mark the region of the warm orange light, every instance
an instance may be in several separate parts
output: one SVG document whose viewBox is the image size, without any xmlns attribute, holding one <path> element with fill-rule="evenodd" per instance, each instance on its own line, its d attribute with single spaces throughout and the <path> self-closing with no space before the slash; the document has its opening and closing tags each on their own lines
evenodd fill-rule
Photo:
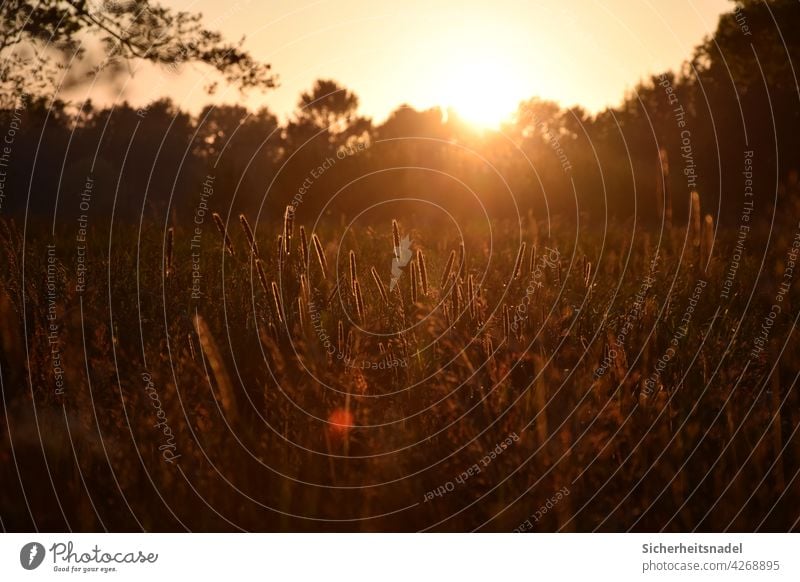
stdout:
<svg viewBox="0 0 800 582">
<path fill-rule="evenodd" d="M 342 408 L 333 410 L 330 415 L 328 421 L 330 423 L 329 430 L 334 434 L 339 435 L 343 435 L 349 431 L 354 425 L 354 419 L 352 414 L 349 410 Z"/>
<path fill-rule="evenodd" d="M 478 53 L 471 55 L 461 55 L 458 61 L 449 66 L 443 75 L 442 105 L 453 109 L 462 120 L 484 129 L 497 129 L 505 121 L 509 120 L 516 111 L 518 105 L 525 97 L 525 90 L 521 85 L 520 72 L 514 69 L 505 55 L 497 54 Z"/>
</svg>

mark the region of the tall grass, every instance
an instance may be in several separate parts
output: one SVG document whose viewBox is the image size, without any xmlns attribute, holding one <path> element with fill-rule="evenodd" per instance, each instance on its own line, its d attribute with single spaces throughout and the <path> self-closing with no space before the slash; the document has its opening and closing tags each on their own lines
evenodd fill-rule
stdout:
<svg viewBox="0 0 800 582">
<path fill-rule="evenodd" d="M 5 407 L 0 475 L 5 483 L 24 482 L 31 511 L 11 484 L 1 494 L 4 526 L 41 529 L 256 530 L 513 530 L 561 487 L 570 487 L 570 504 L 536 524 L 542 530 L 787 529 L 797 520 L 800 400 L 794 379 L 800 347 L 792 327 L 794 282 L 760 358 L 748 356 L 777 293 L 791 238 L 774 237 L 763 263 L 780 268 L 759 280 L 759 259 L 743 258 L 726 302 L 719 293 L 729 269 L 735 234 L 699 218 L 699 196 L 693 196 L 690 220 L 666 237 L 678 241 L 683 228 L 705 271 L 681 249 L 617 225 L 605 232 L 582 230 L 577 239 L 569 224 L 550 224 L 550 238 L 540 241 L 535 221 L 518 247 L 511 225 L 495 224 L 499 242 L 490 252 L 481 232 L 466 232 L 463 241 L 413 231 L 414 255 L 394 294 L 387 292 L 389 244 L 399 249 L 400 223 L 357 232 L 338 249 L 345 275 L 334 281 L 320 237 L 299 225 L 299 252 L 290 252 L 294 218 L 258 225 L 261 241 L 279 241 L 278 252 L 259 255 L 255 231 L 243 215 L 241 232 L 228 233 L 218 216 L 214 219 L 221 236 L 203 254 L 204 300 L 191 300 L 192 273 L 187 232 L 174 228 L 169 262 L 156 234 L 137 245 L 115 245 L 112 258 L 98 238 L 90 251 L 97 277 L 113 263 L 115 279 L 76 294 L 69 254 L 55 258 L 55 336 L 51 335 L 44 241 L 21 241 L 17 229 L 1 221 L 0 339 Z M 423 496 L 473 466 L 513 432 L 520 438 L 466 485 L 432 502 Z M 152 427 L 166 418 L 181 457 L 176 466 L 162 459 L 163 434 Z M 55 395 L 53 372 L 54 336 L 64 368 L 65 395 Z M 145 372 L 159 399 L 157 410 L 142 385 Z M 247 248 L 254 261 L 230 259 L 234 248 Z M 752 240 L 767 241 L 768 226 L 753 227 Z M 697 300 L 691 297 L 701 276 L 709 282 Z M 373 282 L 362 286 L 358 268 L 368 268 Z M 321 233 L 327 241 L 342 239 L 328 226 Z M 439 289 L 430 289 L 430 274 L 439 274 Z M 47 472 L 59 488 L 56 504 Z M 47 440 L 42 450 L 36 418 Z M 59 242 L 69 249 L 69 232 Z"/>
</svg>

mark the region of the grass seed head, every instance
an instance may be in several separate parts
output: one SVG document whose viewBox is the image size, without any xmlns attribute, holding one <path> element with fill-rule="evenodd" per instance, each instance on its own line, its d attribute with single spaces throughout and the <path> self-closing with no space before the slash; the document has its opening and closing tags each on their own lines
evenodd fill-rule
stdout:
<svg viewBox="0 0 800 582">
<path fill-rule="evenodd" d="M 399 228 L 398 224 L 396 220 L 392 220 L 392 228 L 393 246 L 393 250 L 395 258 L 399 261 L 400 259 L 400 253 L 401 249 Z"/>
<path fill-rule="evenodd" d="M 314 247 L 315 251 L 322 273 L 324 279 L 328 279 L 328 266 L 326 258 L 320 241 L 317 235 L 313 233 L 312 238 L 312 243 Z"/>
<path fill-rule="evenodd" d="M 251 254 L 258 259 L 259 255 L 258 247 L 254 235 L 254 233 L 244 213 L 239 215 L 240 224 L 244 232 Z"/>
<path fill-rule="evenodd" d="M 300 233 L 301 255 L 301 263 L 304 271 L 307 271 L 308 263 L 308 243 L 304 226 L 300 226 Z"/>
<path fill-rule="evenodd" d="M 416 261 L 411 261 L 411 298 L 412 304 L 416 304 L 418 297 L 418 274 Z"/>
<path fill-rule="evenodd" d="M 359 323 L 363 325 L 365 318 L 365 310 L 363 298 L 359 282 L 356 279 L 354 282 L 354 294 L 356 302 L 357 314 L 359 319 Z"/>
<path fill-rule="evenodd" d="M 230 256 L 234 255 L 233 245 L 227 233 L 224 223 L 218 212 L 212 213 L 212 218 L 219 232 L 223 239 L 224 248 Z"/>
<path fill-rule="evenodd" d="M 265 293 L 269 293 L 269 287 L 268 282 L 263 265 L 263 263 L 260 259 L 256 259 L 256 266 L 257 274 L 259 278 L 259 281 Z"/>
<path fill-rule="evenodd" d="M 272 295 L 274 303 L 274 307 L 276 312 L 276 316 L 279 323 L 284 323 L 284 316 L 283 312 L 281 298 L 277 284 L 274 280 L 271 284 Z"/>
<path fill-rule="evenodd" d="M 284 227 L 283 232 L 284 252 L 288 255 L 291 251 L 291 243 L 293 235 L 294 225 L 294 207 L 290 205 L 286 207 L 284 218 Z"/>
<path fill-rule="evenodd" d="M 355 285 L 357 281 L 357 270 L 356 257 L 355 253 L 352 249 L 349 253 L 349 264 L 350 286 L 351 294 L 355 295 Z"/>
<path fill-rule="evenodd" d="M 455 251 L 451 251 L 440 281 L 440 289 L 444 290 L 452 269 L 455 261 L 456 255 Z"/>
<path fill-rule="evenodd" d="M 421 249 L 418 249 L 416 254 L 417 258 L 417 263 L 419 271 L 420 277 L 421 286 L 423 295 L 427 296 L 429 287 L 428 284 L 428 277 L 426 264 L 424 254 Z"/>
<path fill-rule="evenodd" d="M 374 267 L 371 267 L 371 274 L 377 288 L 382 299 L 385 304 L 389 304 L 389 298 L 388 293 L 385 286 L 382 281 L 377 271 Z"/>
<path fill-rule="evenodd" d="M 216 397 L 220 403 L 223 411 L 227 417 L 233 421 L 237 416 L 237 409 L 232 384 L 226 370 L 223 359 L 209 327 L 203 318 L 198 314 L 195 321 L 197 333 L 201 349 L 207 360 L 212 374 L 217 386 Z"/>
</svg>

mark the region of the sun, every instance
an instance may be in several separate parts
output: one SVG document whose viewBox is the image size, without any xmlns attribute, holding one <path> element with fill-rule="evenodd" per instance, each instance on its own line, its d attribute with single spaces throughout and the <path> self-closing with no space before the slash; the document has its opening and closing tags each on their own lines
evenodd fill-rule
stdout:
<svg viewBox="0 0 800 582">
<path fill-rule="evenodd" d="M 520 101 L 525 98 L 518 71 L 506 60 L 499 56 L 491 57 L 485 54 L 471 56 L 462 55 L 457 62 L 448 67 L 442 77 L 443 87 L 442 105 L 447 108 L 452 108 L 461 119 L 481 129 L 498 129 L 502 123 L 509 120 L 516 111 Z"/>
</svg>

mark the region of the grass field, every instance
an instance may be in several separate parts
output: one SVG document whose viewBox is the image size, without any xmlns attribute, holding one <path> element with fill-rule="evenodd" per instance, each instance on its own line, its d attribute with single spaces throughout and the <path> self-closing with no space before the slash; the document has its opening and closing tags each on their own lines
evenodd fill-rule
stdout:
<svg viewBox="0 0 800 582">
<path fill-rule="evenodd" d="M 251 225 L 235 216 L 206 222 L 201 235 L 187 227 L 90 229 L 84 242 L 64 226 L 52 238 L 24 235 L 21 224 L 1 223 L 0 296 L 3 395 L 0 512 L 6 530 L 71 530 L 452 531 L 788 530 L 797 527 L 800 405 L 795 370 L 798 357 L 794 264 L 798 226 L 787 212 L 770 221 L 719 229 L 700 219 L 662 231 L 635 223 L 581 225 L 524 218 L 492 223 L 492 237 L 479 227 L 452 234 L 398 219 L 344 229 L 326 222 L 314 232 L 291 219 Z M 401 274 L 392 288 L 392 266 Z"/>
</svg>

